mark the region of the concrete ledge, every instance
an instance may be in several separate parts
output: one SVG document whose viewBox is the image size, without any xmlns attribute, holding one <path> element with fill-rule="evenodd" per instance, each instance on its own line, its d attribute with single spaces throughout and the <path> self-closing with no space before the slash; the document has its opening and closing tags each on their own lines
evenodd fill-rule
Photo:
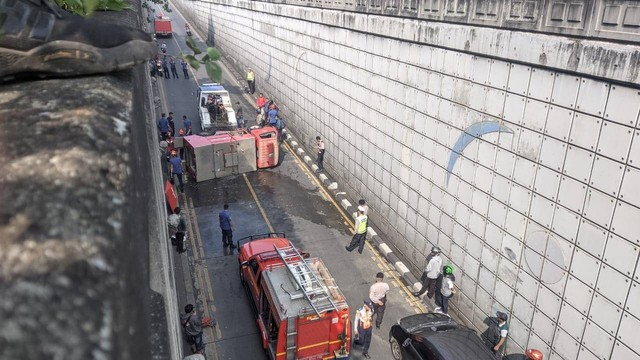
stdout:
<svg viewBox="0 0 640 360">
<path fill-rule="evenodd" d="M 168 314 L 178 310 L 167 305 L 167 283 L 163 280 L 153 283 L 152 272 L 170 269 L 157 267 L 150 255 L 150 233 L 164 224 L 164 198 L 158 198 L 151 179 L 152 169 L 148 156 L 147 126 L 149 99 L 146 86 L 147 66 L 141 65 L 135 69 L 105 76 L 18 82 L 0 87 L 0 118 L 4 120 L 0 128 L 3 150 L 0 154 L 0 335 L 0 359 L 63 359 L 67 360 L 176 359 L 183 353 L 173 345 L 182 343 L 179 332 L 168 328 L 168 323 L 178 326 Z M 132 11 L 97 13 L 94 17 L 120 25 L 141 26 L 140 2 L 131 1 Z"/>
</svg>

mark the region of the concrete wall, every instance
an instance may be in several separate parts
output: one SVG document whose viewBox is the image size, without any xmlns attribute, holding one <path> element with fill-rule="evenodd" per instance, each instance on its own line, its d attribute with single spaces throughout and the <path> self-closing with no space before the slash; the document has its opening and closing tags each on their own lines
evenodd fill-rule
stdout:
<svg viewBox="0 0 640 360">
<path fill-rule="evenodd" d="M 310 148 L 316 135 L 324 136 L 327 147 L 325 166 L 348 187 L 353 197 L 365 197 L 372 207 L 372 219 L 419 274 L 430 246 L 438 245 L 455 268 L 461 293 L 454 300 L 455 310 L 482 331 L 485 318 L 502 309 L 512 315 L 509 349 L 513 353 L 532 346 L 541 349 L 548 359 L 640 359 L 640 343 L 632 341 L 640 324 L 640 293 L 638 259 L 640 240 L 640 196 L 634 189 L 640 182 L 640 129 L 638 125 L 640 90 L 631 86 L 638 81 L 634 61 L 609 63 L 593 54 L 607 53 L 607 59 L 630 59 L 639 49 L 633 46 L 456 25 L 284 5 L 231 1 L 220 3 L 180 1 L 176 4 L 237 66 L 256 69 L 258 91 L 264 90 L 280 104 L 290 127 Z"/>
</svg>

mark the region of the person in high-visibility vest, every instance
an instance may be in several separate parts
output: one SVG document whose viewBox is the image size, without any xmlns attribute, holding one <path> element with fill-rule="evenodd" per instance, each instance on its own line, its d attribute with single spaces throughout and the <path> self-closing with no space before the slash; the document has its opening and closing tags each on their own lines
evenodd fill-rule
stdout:
<svg viewBox="0 0 640 360">
<path fill-rule="evenodd" d="M 246 78 L 249 88 L 250 93 L 253 94 L 255 91 L 255 77 L 254 73 L 252 69 L 248 69 L 246 76 Z"/>
<path fill-rule="evenodd" d="M 349 245 L 344 248 L 350 252 L 354 250 L 358 246 L 358 253 L 362 254 L 366 238 L 368 219 L 367 215 L 364 214 L 363 209 L 359 208 L 354 229 L 354 235 Z"/>
</svg>

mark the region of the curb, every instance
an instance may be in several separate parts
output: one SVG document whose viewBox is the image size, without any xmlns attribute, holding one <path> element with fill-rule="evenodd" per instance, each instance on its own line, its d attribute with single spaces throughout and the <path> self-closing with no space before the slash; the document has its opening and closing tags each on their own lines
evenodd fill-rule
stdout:
<svg viewBox="0 0 640 360">
<path fill-rule="evenodd" d="M 318 167 L 312 157 L 308 155 L 300 143 L 285 129 L 283 130 L 285 139 L 298 156 L 300 157 L 319 179 L 322 184 L 326 187 L 346 212 L 350 214 L 355 214 L 357 207 L 348 197 L 346 192 L 340 190 L 339 183 L 330 178 L 325 172 L 318 173 Z M 392 250 L 392 249 L 378 233 L 373 227 L 368 227 L 368 240 L 398 273 L 406 286 L 413 291 L 418 291 L 421 287 L 421 283 L 418 278 L 411 273 L 409 269 Z"/>
</svg>

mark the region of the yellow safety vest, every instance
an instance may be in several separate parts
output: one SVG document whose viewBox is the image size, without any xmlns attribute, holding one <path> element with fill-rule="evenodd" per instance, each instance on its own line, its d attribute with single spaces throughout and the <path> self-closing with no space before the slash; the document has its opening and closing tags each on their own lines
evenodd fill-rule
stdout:
<svg viewBox="0 0 640 360">
<path fill-rule="evenodd" d="M 367 231 L 367 227 L 368 217 L 365 215 L 364 215 L 360 218 L 360 222 L 357 229 L 357 233 L 359 234 L 363 234 Z"/>
<path fill-rule="evenodd" d="M 247 74 L 247 80 L 249 81 L 253 81 L 254 79 L 254 72 L 252 71 L 248 71 Z"/>
</svg>

